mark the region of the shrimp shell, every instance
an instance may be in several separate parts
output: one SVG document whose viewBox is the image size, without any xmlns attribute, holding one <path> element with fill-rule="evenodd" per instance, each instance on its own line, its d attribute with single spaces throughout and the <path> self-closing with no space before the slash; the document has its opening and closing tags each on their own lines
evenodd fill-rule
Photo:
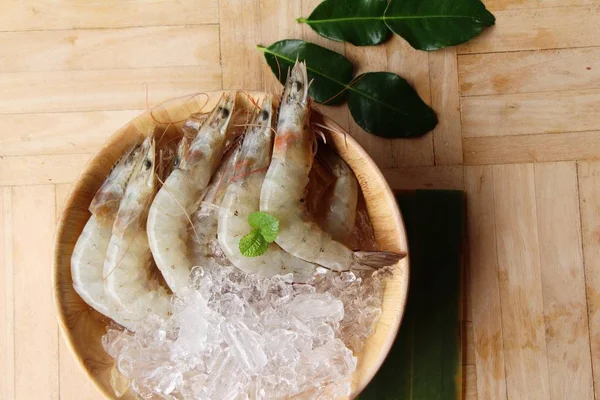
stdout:
<svg viewBox="0 0 600 400">
<path fill-rule="evenodd" d="M 189 274 L 190 270 L 194 266 L 188 254 L 187 245 L 191 220 L 190 216 L 198 209 L 202 191 L 205 189 L 221 160 L 225 146 L 227 129 L 234 110 L 235 93 L 228 93 L 221 98 L 216 106 L 203 122 L 194 114 L 186 121 L 184 127 L 185 131 L 194 130 L 196 134 L 178 165 L 165 181 L 155 198 L 150 208 L 147 227 L 149 244 L 156 263 L 171 290 L 177 295 L 188 290 Z"/>
<path fill-rule="evenodd" d="M 140 147 L 136 145 L 125 154 L 121 158 L 115 165 L 93 199 L 89 207 L 92 214 L 77 241 L 71 257 L 71 272 L 74 289 L 87 304 L 102 314 L 113 319 L 120 324 L 124 323 L 110 306 L 104 290 L 103 271 L 104 260 L 106 255 L 118 209 L 124 194 L 127 183 L 133 172 L 137 161 L 141 156 Z"/>
<path fill-rule="evenodd" d="M 156 191 L 157 181 L 155 173 L 155 142 L 149 136 L 142 145 L 143 155 L 139 160 L 129 181 L 114 224 L 104 263 L 105 292 L 116 311 L 122 324 L 130 330 L 135 330 L 135 323 L 144 319 L 150 312 L 166 319 L 170 315 L 171 297 L 154 276 L 152 258 L 145 228 L 148 209 Z"/>
</svg>

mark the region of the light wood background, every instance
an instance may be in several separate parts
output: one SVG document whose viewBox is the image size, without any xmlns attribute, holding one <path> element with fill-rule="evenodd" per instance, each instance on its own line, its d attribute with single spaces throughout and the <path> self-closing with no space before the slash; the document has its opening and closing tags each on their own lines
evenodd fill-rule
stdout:
<svg viewBox="0 0 600 400">
<path fill-rule="evenodd" d="M 465 189 L 468 197 L 469 267 L 465 320 L 466 344 L 464 375 L 466 399 L 600 399 L 600 47 L 600 3 L 596 0 L 486 0 L 486 4 L 498 19 L 495 27 L 466 45 L 432 53 L 413 50 L 398 36 L 382 47 L 360 48 L 328 41 L 295 22 L 297 16 L 307 16 L 320 1 L 238 0 L 53 0 L 0 0 L 0 399 L 101 399 L 97 391 L 86 381 L 58 333 L 51 293 L 51 249 L 56 220 L 69 189 L 85 162 L 112 132 L 146 108 L 146 87 L 149 105 L 202 90 L 237 88 L 277 90 L 278 85 L 255 46 L 286 38 L 305 38 L 345 54 L 363 71 L 389 70 L 405 76 L 439 115 L 440 123 L 434 132 L 416 140 L 383 140 L 362 132 L 352 121 L 345 106 L 323 110 L 352 133 L 380 165 L 394 189 L 439 188 Z"/>
</svg>

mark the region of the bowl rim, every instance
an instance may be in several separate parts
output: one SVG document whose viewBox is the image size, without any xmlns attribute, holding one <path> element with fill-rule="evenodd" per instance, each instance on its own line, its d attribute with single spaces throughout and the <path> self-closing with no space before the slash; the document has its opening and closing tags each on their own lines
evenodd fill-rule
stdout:
<svg viewBox="0 0 600 400">
<path fill-rule="evenodd" d="M 106 399 L 118 399 L 106 386 L 101 384 L 86 366 L 84 359 L 74 346 L 72 332 L 68 326 L 66 314 L 63 310 L 65 306 L 59 288 L 59 254 L 61 250 L 62 241 L 66 233 L 68 210 L 72 208 L 76 194 L 85 186 L 86 178 L 102 158 L 105 151 L 117 144 L 126 133 L 127 128 L 146 117 L 157 107 L 168 109 L 169 105 L 183 98 L 190 98 L 191 95 L 167 99 L 155 107 L 144 111 L 122 125 L 104 141 L 101 147 L 93 153 L 75 179 L 61 208 L 60 216 L 57 222 L 53 241 L 52 264 L 52 289 L 54 306 L 59 329 L 70 352 L 87 377 Z M 400 234 L 400 239 L 405 245 L 406 256 L 401 261 L 405 270 L 403 278 L 400 282 L 400 310 L 396 315 L 388 335 L 380 347 L 380 355 L 375 362 L 368 375 L 363 375 L 359 385 L 353 388 L 350 399 L 356 398 L 372 380 L 384 363 L 398 334 L 405 313 L 410 281 L 410 254 L 407 237 L 406 228 L 402 214 L 393 192 L 380 169 L 364 148 L 342 127 L 331 118 L 321 112 L 313 105 L 310 111 L 319 113 L 324 121 L 338 130 L 337 134 L 343 133 L 345 141 L 351 143 L 358 154 L 368 165 L 383 183 L 383 190 L 386 196 L 394 199 L 395 207 L 392 211 L 393 222 Z M 250 96 L 259 96 L 265 93 L 261 91 L 247 91 L 239 89 L 230 90 L 213 90 L 201 92 L 210 96 L 218 96 L 227 92 L 245 93 Z"/>
</svg>

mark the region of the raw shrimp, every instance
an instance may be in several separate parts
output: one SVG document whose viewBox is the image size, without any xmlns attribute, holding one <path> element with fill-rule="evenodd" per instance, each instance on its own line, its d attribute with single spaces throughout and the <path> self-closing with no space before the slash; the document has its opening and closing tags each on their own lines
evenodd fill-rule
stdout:
<svg viewBox="0 0 600 400">
<path fill-rule="evenodd" d="M 150 208 L 147 227 L 149 243 L 156 263 L 168 285 L 176 295 L 187 290 L 189 273 L 193 265 L 188 255 L 187 244 L 189 231 L 190 217 L 198 208 L 201 198 L 201 194 L 208 184 L 222 157 L 226 139 L 226 132 L 234 109 L 235 92 L 223 96 L 207 118 L 202 122 L 194 114 L 185 123 L 184 130 L 193 130 L 197 132 L 188 149 L 181 159 L 177 168 L 172 171 L 157 194 Z"/>
<path fill-rule="evenodd" d="M 165 318 L 169 317 L 171 305 L 171 297 L 158 281 L 153 263 L 145 229 L 148 210 L 156 191 L 157 180 L 155 173 L 155 144 L 153 138 L 147 137 L 142 146 L 142 155 L 137 162 L 118 210 L 104 264 L 105 293 L 118 314 L 124 326 L 133 330 L 137 321 L 142 321 L 150 312 Z"/>
<path fill-rule="evenodd" d="M 342 158 L 326 145 L 320 145 L 317 154 L 317 158 L 324 167 L 336 178 L 333 184 L 326 194 L 325 201 L 327 205 L 320 224 L 324 231 L 331 235 L 332 239 L 339 242 L 344 243 L 354 228 L 356 217 L 356 213 L 358 198 L 358 182 L 353 172 L 348 165 L 344 162 Z"/>
<path fill-rule="evenodd" d="M 262 102 L 261 110 L 248 128 L 243 141 L 240 158 L 234 179 L 228 186 L 219 211 L 218 238 L 220 245 L 230 262 L 243 271 L 265 277 L 271 277 L 277 274 L 293 273 L 295 282 L 306 282 L 315 272 L 316 266 L 303 260 L 299 259 L 284 251 L 276 243 L 271 243 L 265 253 L 256 257 L 247 257 L 242 255 L 239 249 L 239 242 L 242 237 L 251 231 L 248 221 L 249 214 L 259 210 L 260 194 L 261 188 L 269 163 L 273 137 L 271 124 L 272 116 L 272 105 L 271 98 L 267 96 Z"/>
<path fill-rule="evenodd" d="M 134 169 L 136 162 L 140 155 L 140 146 L 136 146 L 122 156 L 100 188 L 93 199 L 89 208 L 92 214 L 77 241 L 71 257 L 71 272 L 74 289 L 86 303 L 104 315 L 112 318 L 121 324 L 118 315 L 109 306 L 108 300 L 105 294 L 103 276 L 103 266 L 117 212 L 128 181 Z"/>
<path fill-rule="evenodd" d="M 189 229 L 190 242 L 188 247 L 190 252 L 190 257 L 194 265 L 201 265 L 206 268 L 212 265 L 221 263 L 230 265 L 219 246 L 217 237 L 218 223 L 218 211 L 229 182 L 234 174 L 235 170 L 235 166 L 241 149 L 240 142 L 237 142 L 232 149 L 228 151 L 205 191 L 199 210 L 192 215 L 192 225 Z"/>
<path fill-rule="evenodd" d="M 279 112 L 279 117 L 272 159 L 261 190 L 260 203 L 260 210 L 279 218 L 280 229 L 276 242 L 281 248 L 297 257 L 335 271 L 345 271 L 351 269 L 371 269 L 394 264 L 405 255 L 389 252 L 373 252 L 353 251 L 333 239 L 316 224 L 308 213 L 305 202 L 305 193 L 314 156 L 315 138 L 309 127 L 308 84 L 306 66 L 303 62 L 296 62 L 285 85 Z"/>
</svg>

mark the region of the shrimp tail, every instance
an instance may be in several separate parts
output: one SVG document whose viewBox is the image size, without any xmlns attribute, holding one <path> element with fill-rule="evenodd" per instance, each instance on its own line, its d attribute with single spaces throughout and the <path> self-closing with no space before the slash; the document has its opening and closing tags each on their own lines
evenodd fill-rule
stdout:
<svg viewBox="0 0 600 400">
<path fill-rule="evenodd" d="M 356 251 L 353 255 L 354 261 L 351 267 L 352 269 L 363 270 L 370 270 L 392 265 L 396 263 L 405 257 L 406 257 L 406 253 L 398 253 L 386 251 L 373 252 L 361 251 Z"/>
</svg>

